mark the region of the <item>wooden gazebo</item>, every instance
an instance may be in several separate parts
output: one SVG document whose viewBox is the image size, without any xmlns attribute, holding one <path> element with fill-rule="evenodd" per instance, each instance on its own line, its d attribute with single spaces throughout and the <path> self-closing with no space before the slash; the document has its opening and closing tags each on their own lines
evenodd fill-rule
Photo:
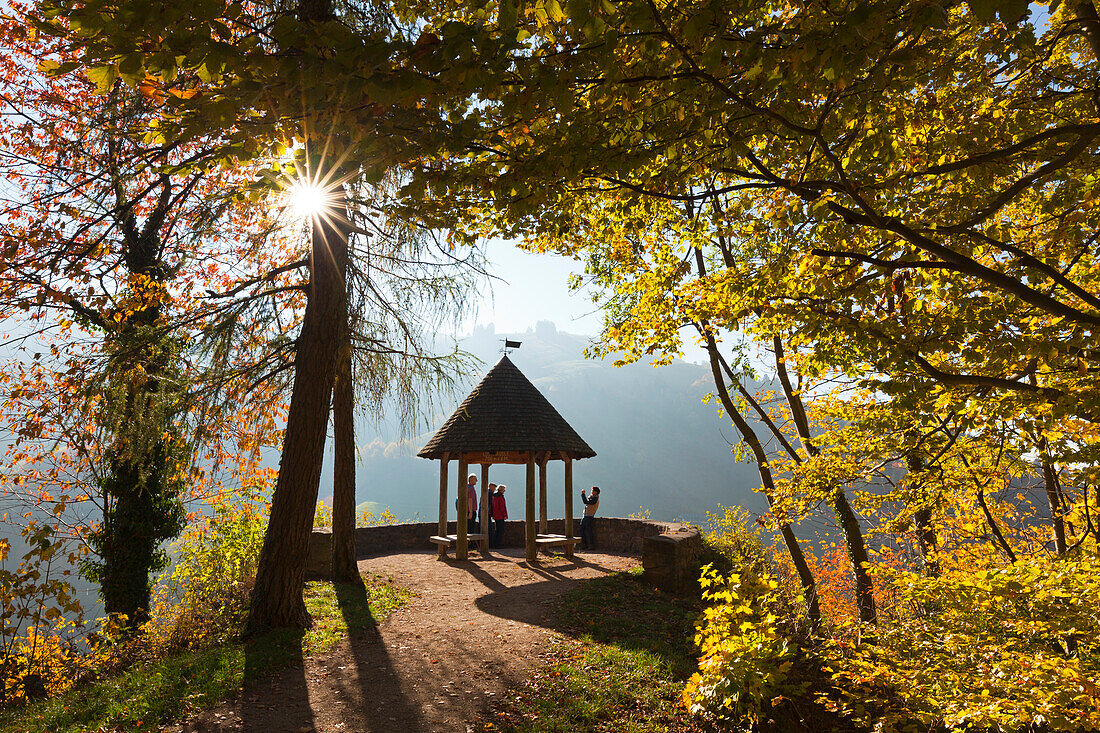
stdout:
<svg viewBox="0 0 1100 733">
<path fill-rule="evenodd" d="M 573 525 L 572 461 L 597 455 L 562 417 L 530 381 L 504 355 L 420 452 L 418 457 L 440 461 L 439 534 L 431 538 L 439 547 L 440 556 L 453 542 L 458 559 L 467 559 L 469 541 L 476 540 L 488 541 L 488 516 L 481 516 L 481 533 L 470 534 L 467 525 L 467 475 L 470 465 L 481 464 L 481 505 L 486 506 L 490 465 L 496 464 L 526 464 L 525 544 L 527 561 L 535 561 L 539 545 L 563 545 L 567 556 L 572 556 L 575 541 Z M 564 461 L 565 535 L 551 535 L 547 533 L 546 466 L 551 459 Z M 457 535 L 448 535 L 448 465 L 451 460 L 458 460 L 457 498 Z M 536 465 L 538 469 L 539 523 L 536 533 L 535 516 Z"/>
</svg>

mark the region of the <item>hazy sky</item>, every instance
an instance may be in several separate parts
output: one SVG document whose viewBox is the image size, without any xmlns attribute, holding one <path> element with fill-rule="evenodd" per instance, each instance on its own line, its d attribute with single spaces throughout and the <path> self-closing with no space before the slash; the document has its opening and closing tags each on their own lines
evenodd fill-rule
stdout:
<svg viewBox="0 0 1100 733">
<path fill-rule="evenodd" d="M 561 331 L 582 335 L 596 335 L 601 325 L 601 317 L 586 292 L 571 292 L 568 287 L 568 279 L 571 273 L 583 270 L 581 263 L 562 256 L 528 253 L 509 243 L 495 240 L 488 245 L 489 268 L 497 278 L 483 294 L 476 315 L 464 325 L 463 331 L 468 332 L 476 325 L 495 324 L 497 332 L 508 333 L 521 332 L 543 320 L 553 321 Z"/>
<path fill-rule="evenodd" d="M 602 315 L 591 301 L 587 291 L 570 291 L 567 284 L 570 274 L 583 272 L 582 263 L 561 256 L 528 253 L 513 245 L 496 240 L 489 244 L 488 254 L 492 273 L 499 279 L 493 281 L 491 291 L 484 292 L 477 314 L 462 326 L 461 332 L 469 334 L 475 326 L 494 324 L 498 333 L 522 333 L 542 320 L 553 321 L 559 330 L 577 335 L 596 336 L 602 325 Z M 706 353 L 685 333 L 684 360 L 696 363 L 706 363 Z"/>
</svg>

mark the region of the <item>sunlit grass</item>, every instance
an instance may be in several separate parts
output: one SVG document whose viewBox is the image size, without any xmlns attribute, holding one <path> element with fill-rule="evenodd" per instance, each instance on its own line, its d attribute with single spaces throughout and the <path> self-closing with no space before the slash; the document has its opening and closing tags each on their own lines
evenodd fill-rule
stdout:
<svg viewBox="0 0 1100 733">
<path fill-rule="evenodd" d="M 648 733 L 656 731 L 697 731 L 697 723 L 677 704 L 681 688 L 696 664 L 692 639 L 699 604 L 674 598 L 649 588 L 637 574 L 626 573 L 595 580 L 566 595 L 557 612 L 561 624 L 578 639 L 562 642 L 554 662 L 483 722 L 479 730 L 518 733 L 564 733 L 576 731 L 605 731 L 619 733 Z"/>
<path fill-rule="evenodd" d="M 302 662 L 303 658 L 325 652 L 349 634 L 376 626 L 388 613 L 407 603 L 412 595 L 382 578 L 368 578 L 365 593 L 353 587 L 320 582 L 306 584 L 305 601 L 314 621 L 314 627 L 304 632 L 282 630 L 197 651 L 179 654 L 134 666 L 123 673 L 74 690 L 49 700 L 0 713 L 0 730 L 33 733 L 97 730 L 147 730 L 183 718 L 214 705 L 240 691 L 250 681 Z"/>
</svg>

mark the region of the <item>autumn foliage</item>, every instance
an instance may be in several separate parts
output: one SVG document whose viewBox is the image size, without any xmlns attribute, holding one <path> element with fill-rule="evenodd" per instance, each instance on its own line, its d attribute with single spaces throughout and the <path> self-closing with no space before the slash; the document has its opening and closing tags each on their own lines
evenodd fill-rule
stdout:
<svg viewBox="0 0 1100 733">
<path fill-rule="evenodd" d="M 520 234 L 532 249 L 565 253 L 582 261 L 607 321 L 596 353 L 668 361 L 690 340 L 706 350 L 720 416 L 743 436 L 736 452 L 755 461 L 770 509 L 764 521 L 780 533 L 804 611 L 779 624 L 813 633 L 783 633 L 832 677 L 816 688 L 824 705 L 866 725 L 1085 729 L 1095 726 L 1096 653 L 1071 630 L 1089 622 L 1094 592 L 1087 571 L 1099 551 L 1097 332 L 1100 304 L 1096 242 L 1100 23 L 1093 3 L 776 3 L 631 1 L 576 7 L 547 2 L 498 7 L 497 38 L 510 63 L 508 82 L 483 90 L 478 114 L 490 120 L 484 146 L 419 178 L 416 194 L 469 237 L 500 231 Z M 702 627 L 702 679 L 688 689 L 692 705 L 749 722 L 783 693 L 778 678 L 746 676 L 736 660 L 767 657 L 772 640 L 751 600 L 768 596 L 737 567 L 726 580 L 708 576 L 716 611 Z M 443 27 L 494 25 L 473 3 L 450 7 L 413 6 Z M 461 218 L 448 201 L 465 194 Z"/>
<path fill-rule="evenodd" d="M 95 655 L 96 639 L 120 629 L 136 630 L 148 617 L 155 578 L 167 564 L 167 545 L 200 510 L 202 500 L 254 479 L 261 449 L 278 436 L 282 384 L 270 353 L 282 354 L 281 329 L 271 328 L 272 305 L 288 306 L 281 324 L 293 329 L 293 290 L 278 290 L 278 277 L 264 274 L 296 258 L 294 239 L 273 213 L 247 205 L 253 170 L 216 171 L 201 161 L 213 137 L 189 146 L 159 146 L 146 135 L 157 115 L 156 101 L 120 86 L 100 87 L 93 78 L 75 71 L 72 52 L 54 36 L 36 34 L 17 3 L 0 22 L 5 51 L 0 67 L 5 112 L 0 120 L 0 154 L 6 174 L 1 199 L 5 224 L 0 240 L 5 263 L 0 280 L 0 321 L 4 321 L 3 367 L 0 371 L 0 421 L 6 430 L 0 474 L 0 496 L 8 525 L 22 530 L 25 546 L 12 556 L 4 543 L 5 697 L 34 697 L 56 693 L 86 675 Z M 83 610 L 72 587 L 76 568 L 100 586 L 106 619 L 97 628 L 95 606 Z"/>
<path fill-rule="evenodd" d="M 193 7 L 42 0 L 23 23 L 7 23 L 3 83 L 37 111 L 3 117 L 1 148 L 10 155 L 0 316 L 29 328 L 3 375 L 9 495 L 61 525 L 70 508 L 92 503 L 104 521 L 74 524 L 68 540 L 108 557 L 111 522 L 148 487 L 158 500 L 142 508 L 145 569 L 159 565 L 159 543 L 179 530 L 182 500 L 222 489 L 222 467 L 242 486 L 277 429 L 291 365 L 303 382 L 284 458 L 301 472 L 281 472 L 252 610 L 256 626 L 307 623 L 299 566 L 312 515 L 336 352 L 347 356 L 348 239 L 373 221 L 334 220 L 316 230 L 312 250 L 332 256 L 304 262 L 302 243 L 246 203 L 262 198 L 304 140 L 312 161 L 322 140 L 344 178 L 342 208 L 383 181 L 387 199 L 364 207 L 446 234 L 451 247 L 501 235 L 579 259 L 607 320 L 595 353 L 667 363 L 690 341 L 705 349 L 718 414 L 742 435 L 735 453 L 756 463 L 779 551 L 747 534 L 741 517 L 726 515 L 714 542 L 729 566 L 703 575 L 709 608 L 700 628 L 701 668 L 684 693 L 691 710 L 756 726 L 799 698 L 865 727 L 1083 730 L 1098 725 L 1096 558 L 1100 555 L 1100 260 L 1096 244 L 1100 223 L 1100 19 L 1092 2 L 783 2 L 688 0 L 585 3 L 403 0 L 358 14 L 334 3 L 203 3 Z M 35 599 L 46 580 L 23 571 L 5 577 Z M 298 337 L 317 348 L 295 351 L 292 335 L 309 307 L 319 309 Z M 415 310 L 412 289 L 391 301 Z"/>
</svg>

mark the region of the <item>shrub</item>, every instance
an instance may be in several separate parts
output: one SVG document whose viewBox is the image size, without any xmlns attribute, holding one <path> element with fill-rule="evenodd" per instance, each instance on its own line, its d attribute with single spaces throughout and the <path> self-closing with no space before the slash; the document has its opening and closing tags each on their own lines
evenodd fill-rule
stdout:
<svg viewBox="0 0 1100 733">
<path fill-rule="evenodd" d="M 317 501 L 315 508 L 315 514 L 313 524 L 314 528 L 331 528 L 333 524 L 333 511 L 331 507 L 323 501 Z"/>
<path fill-rule="evenodd" d="M 365 508 L 362 509 L 357 518 L 356 527 L 388 526 L 398 524 L 397 517 L 388 508 L 383 510 L 380 514 L 376 515 Z"/>
<path fill-rule="evenodd" d="M 390 526 L 398 523 L 398 517 L 388 508 L 376 514 L 364 506 L 356 516 L 356 527 Z M 319 500 L 315 511 L 314 528 L 327 528 L 332 527 L 333 518 L 332 507 Z"/>
<path fill-rule="evenodd" d="M 55 694 L 69 687 L 86 669 L 77 639 L 83 628 L 83 610 L 66 578 L 72 572 L 67 569 L 79 560 L 78 555 L 66 553 L 66 542 L 52 525 L 31 521 L 21 534 L 29 547 L 16 569 L 8 569 L 9 541 L 0 538 L 0 686 L 0 702 L 5 703 Z"/>
<path fill-rule="evenodd" d="M 774 537 L 769 537 L 763 520 L 740 507 L 719 507 L 719 512 L 707 512 L 707 520 L 703 528 L 703 548 L 701 560 L 703 564 L 709 564 L 720 574 L 747 574 L 757 576 L 769 576 L 778 581 L 776 600 L 782 616 L 789 621 L 795 621 L 805 604 L 796 571 L 783 551 L 777 550 Z"/>
<path fill-rule="evenodd" d="M 265 530 L 270 494 L 269 486 L 260 485 L 247 488 L 242 495 L 222 495 L 213 500 L 210 511 L 185 531 L 176 545 L 176 563 L 166 574 L 156 592 L 152 620 L 148 625 L 145 644 L 159 652 L 180 649 L 190 649 L 222 641 L 238 633 L 245 616 Z"/>
<path fill-rule="evenodd" d="M 715 512 L 708 512 L 703 531 L 705 561 L 709 562 L 721 573 L 749 571 L 759 573 L 771 570 L 770 553 L 766 544 L 761 525 L 748 511 L 740 507 L 721 507 Z"/>
<path fill-rule="evenodd" d="M 682 695 L 683 702 L 693 714 L 705 713 L 747 729 L 752 728 L 768 715 L 777 699 L 796 694 L 801 687 L 787 681 L 797 650 L 781 626 L 784 602 L 776 577 L 767 574 L 759 575 L 748 572 L 724 577 L 708 565 L 700 578 L 704 600 L 711 604 L 706 609 L 695 638 L 701 653 L 698 672 L 691 677 Z"/>
<path fill-rule="evenodd" d="M 1038 557 L 1006 568 L 955 573 L 935 579 L 902 570 L 879 570 L 879 583 L 890 584 L 907 616 L 880 626 L 877 645 L 853 646 L 834 644 L 831 650 L 835 694 L 826 697 L 829 707 L 877 730 L 899 730 L 916 720 L 925 728 L 933 726 L 1009 731 L 1037 725 L 1052 731 L 1100 729 L 1100 561 L 1095 558 L 1065 559 Z"/>
</svg>

